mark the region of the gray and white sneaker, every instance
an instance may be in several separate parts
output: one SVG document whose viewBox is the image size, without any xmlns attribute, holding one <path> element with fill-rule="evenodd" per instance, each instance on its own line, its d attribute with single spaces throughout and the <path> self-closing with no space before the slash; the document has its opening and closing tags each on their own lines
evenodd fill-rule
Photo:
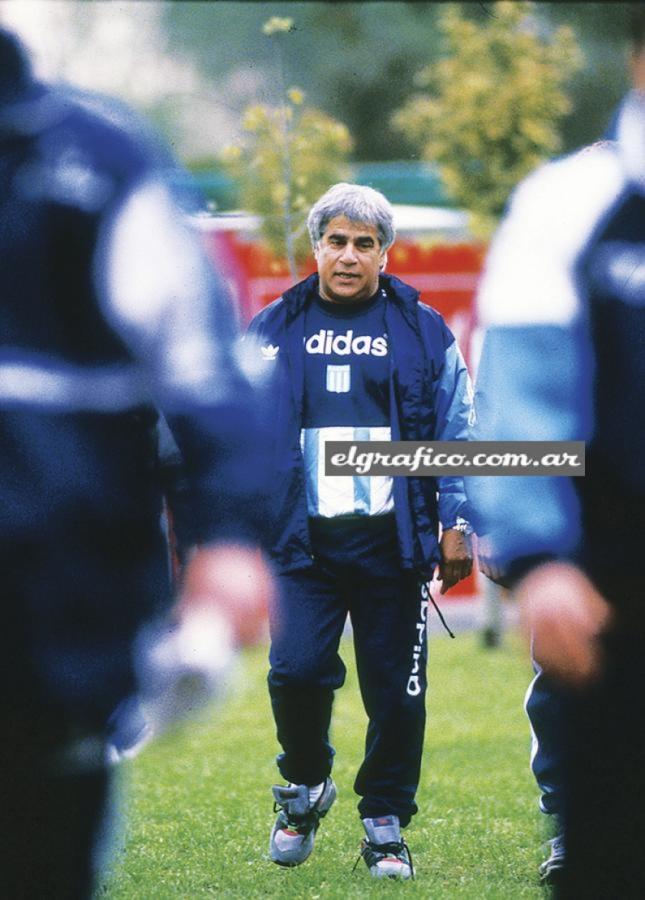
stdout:
<svg viewBox="0 0 645 900">
<path fill-rule="evenodd" d="M 407 880 L 414 877 L 414 869 L 409 849 L 401 835 L 399 818 L 395 814 L 376 818 L 366 818 L 362 819 L 366 834 L 366 838 L 361 842 L 361 855 L 373 877 Z"/>
<path fill-rule="evenodd" d="M 564 835 L 560 834 L 549 841 L 550 847 L 550 856 L 540 865 L 539 870 L 540 877 L 543 884 L 553 884 L 559 881 L 562 875 L 564 869 L 566 856 L 565 849 Z"/>
<path fill-rule="evenodd" d="M 320 821 L 327 813 L 336 799 L 336 786 L 329 776 L 323 784 L 322 790 L 319 796 L 313 803 L 310 799 L 310 788 L 306 785 L 273 785 L 272 792 L 275 800 L 274 811 L 279 811 L 270 836 L 270 859 L 281 866 L 292 867 L 302 864 L 309 856 L 313 849 L 315 837 Z"/>
</svg>

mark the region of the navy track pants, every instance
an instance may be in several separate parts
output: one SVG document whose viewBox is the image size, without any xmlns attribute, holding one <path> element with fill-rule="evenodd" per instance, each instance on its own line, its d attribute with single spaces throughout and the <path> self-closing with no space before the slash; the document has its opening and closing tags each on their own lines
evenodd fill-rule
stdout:
<svg viewBox="0 0 645 900">
<path fill-rule="evenodd" d="M 540 808 L 546 814 L 556 816 L 560 821 L 556 828 L 560 828 L 564 816 L 565 798 L 565 764 L 566 740 L 564 735 L 566 716 L 566 698 L 562 689 L 544 674 L 538 665 L 534 662 L 535 676 L 528 689 L 525 700 L 525 708 L 531 727 L 531 768 L 541 793 L 540 800 Z"/>
<path fill-rule="evenodd" d="M 346 669 L 337 651 L 348 612 L 352 621 L 359 685 L 368 720 L 364 759 L 355 782 L 361 818 L 396 814 L 404 827 L 417 810 L 414 800 L 419 780 L 424 735 L 427 649 L 426 632 L 427 594 L 413 573 L 401 570 L 393 515 L 374 519 L 310 521 L 315 564 L 305 570 L 278 573 L 278 597 L 270 614 L 271 638 L 269 688 L 278 737 L 284 752 L 278 757 L 278 768 L 286 781 L 314 786 L 330 775 L 334 751 L 328 739 L 334 690 L 343 685 Z"/>
</svg>

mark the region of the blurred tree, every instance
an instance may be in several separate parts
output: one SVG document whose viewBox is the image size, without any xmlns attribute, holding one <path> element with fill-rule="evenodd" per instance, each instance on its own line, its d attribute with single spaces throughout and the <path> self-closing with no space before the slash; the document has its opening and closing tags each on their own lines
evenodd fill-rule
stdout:
<svg viewBox="0 0 645 900">
<path fill-rule="evenodd" d="M 255 3 L 220 0 L 216 3 L 186 0 L 158 3 L 83 3 L 70 0 L 40 0 L 36 3 L 0 0 L 0 21 L 18 29 L 39 58 L 38 69 L 47 77 L 68 78 L 86 87 L 120 95 L 153 117 L 184 162 L 207 155 L 240 138 L 242 112 L 251 101 L 274 103 L 271 52 L 260 26 L 270 15 L 294 17 L 298 27 L 288 35 L 289 51 L 285 64 L 286 83 L 301 85 L 311 104 L 346 123 L 353 137 L 355 161 L 415 159 L 420 150 L 405 134 L 391 127 L 391 117 L 415 91 L 414 76 L 422 66 L 439 58 L 441 35 L 436 23 L 444 5 L 438 2 L 274 2 Z M 564 152 L 597 139 L 605 130 L 613 109 L 628 86 L 625 61 L 630 8 L 639 4 L 620 2 L 537 2 L 533 14 L 536 22 L 548 32 L 565 23 L 574 29 L 586 62 L 573 76 L 568 87 L 573 107 L 560 124 Z M 493 3 L 479 0 L 460 4 L 469 17 L 480 24 L 489 20 Z"/>
<path fill-rule="evenodd" d="M 304 94 L 297 86 L 285 90 L 280 41 L 293 27 L 291 19 L 274 17 L 264 24 L 263 31 L 275 42 L 275 57 L 279 71 L 277 81 L 281 96 L 279 105 L 253 104 L 247 107 L 243 120 L 244 138 L 240 143 L 227 148 L 222 157 L 225 168 L 240 184 L 240 201 L 245 209 L 259 215 L 262 221 L 262 233 L 274 253 L 287 258 L 294 281 L 298 279 L 298 265 L 308 254 L 310 246 L 306 228 L 306 218 L 310 206 L 329 186 L 345 177 L 344 164 L 352 147 L 352 141 L 346 126 L 320 111 L 304 105 Z"/>
<path fill-rule="evenodd" d="M 574 27 L 584 55 L 584 64 L 573 75 L 568 88 L 573 106 L 572 114 L 566 116 L 561 125 L 563 144 L 567 151 L 595 141 L 602 136 L 608 125 L 611 112 L 615 108 L 630 85 L 627 66 L 629 23 L 633 9 L 642 5 L 642 0 L 636 3 L 610 2 L 599 2 L 572 3 L 566 2 L 539 4 L 538 11 L 553 28 L 566 23 Z"/>
<path fill-rule="evenodd" d="M 548 36 L 533 15 L 533 3 L 504 0 L 490 5 L 488 15 L 476 21 L 463 15 L 458 3 L 445 6 L 439 21 L 445 40 L 445 56 L 419 73 L 418 84 L 426 90 L 411 99 L 395 117 L 395 126 L 417 141 L 425 158 L 439 165 L 445 186 L 457 204 L 471 211 L 474 231 L 484 238 L 492 231 L 511 191 L 521 178 L 562 147 L 557 126 L 571 107 L 564 87 L 568 79 L 579 66 L 582 58 L 571 30 L 564 25 Z"/>
<path fill-rule="evenodd" d="M 433 55 L 439 40 L 434 22 L 441 4 L 396 2 L 274 2 L 256 3 L 219 1 L 215 3 L 164 3 L 172 49 L 190 55 L 220 93 L 220 98 L 237 111 L 239 119 L 251 96 L 261 102 L 274 103 L 274 61 L 261 31 L 267 13 L 294 18 L 295 26 L 283 42 L 289 46 L 284 63 L 286 84 L 299 84 L 311 104 L 348 125 L 354 141 L 353 159 L 366 161 L 411 158 L 417 152 L 404 136 L 390 127 L 390 115 L 400 108 L 414 86 L 414 73 Z"/>
</svg>

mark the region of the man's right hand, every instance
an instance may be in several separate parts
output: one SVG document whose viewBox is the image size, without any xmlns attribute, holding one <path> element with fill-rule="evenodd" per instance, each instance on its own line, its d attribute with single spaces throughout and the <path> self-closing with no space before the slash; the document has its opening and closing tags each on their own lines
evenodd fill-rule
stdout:
<svg viewBox="0 0 645 900">
<path fill-rule="evenodd" d="M 547 675 L 571 687 L 581 687 L 597 678 L 601 674 L 604 661 L 600 637 L 611 621 L 611 608 L 584 573 L 573 564 L 561 562 L 547 562 L 535 568 L 518 583 L 514 592 L 520 604 L 520 615 L 527 638 L 531 641 L 533 657 Z"/>
</svg>

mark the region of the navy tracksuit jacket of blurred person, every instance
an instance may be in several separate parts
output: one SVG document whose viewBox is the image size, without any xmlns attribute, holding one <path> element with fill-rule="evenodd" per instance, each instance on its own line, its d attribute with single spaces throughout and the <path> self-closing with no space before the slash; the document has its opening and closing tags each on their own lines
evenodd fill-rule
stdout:
<svg viewBox="0 0 645 900">
<path fill-rule="evenodd" d="M 90 892 L 94 843 L 103 817 L 106 793 L 102 738 L 107 716 L 134 687 L 131 644 L 139 626 L 169 600 L 167 552 L 160 526 L 161 499 L 154 442 L 155 406 L 163 410 L 181 449 L 190 486 L 192 541 L 257 540 L 262 512 L 256 500 L 261 471 L 253 398 L 233 356 L 234 319 L 220 286 L 174 206 L 161 176 L 159 149 L 129 112 L 104 100 L 46 87 L 32 79 L 29 63 L 12 36 L 0 30 L 0 445 L 0 567 L 4 600 L 0 645 L 0 712 L 4 729 L 0 761 L 0 896 L 81 897 Z"/>
<path fill-rule="evenodd" d="M 615 142 L 602 143 L 540 168 L 519 187 L 490 250 L 479 295 L 480 319 L 487 330 L 480 363 L 476 399 L 479 440 L 586 440 L 586 476 L 580 479 L 520 477 L 466 479 L 479 534 L 489 533 L 497 560 L 515 579 L 547 559 L 570 559 L 587 573 L 614 609 L 614 624 L 604 638 L 607 664 L 601 682 L 566 700 L 567 739 L 565 829 L 567 856 L 563 894 L 571 898 L 641 898 L 645 893 L 645 583 L 642 548 L 645 531 L 645 95 L 632 90 L 621 107 Z"/>
<path fill-rule="evenodd" d="M 564 792 L 564 725 L 566 713 L 566 703 L 562 696 L 562 690 L 535 664 L 536 674 L 530 685 L 525 698 L 525 707 L 531 728 L 531 744 L 530 765 L 540 791 L 539 805 L 541 810 L 547 814 L 555 817 L 555 829 L 561 832 L 565 801 Z M 623 105 L 621 102 L 614 112 L 602 140 L 616 140 L 618 125 Z"/>
</svg>

